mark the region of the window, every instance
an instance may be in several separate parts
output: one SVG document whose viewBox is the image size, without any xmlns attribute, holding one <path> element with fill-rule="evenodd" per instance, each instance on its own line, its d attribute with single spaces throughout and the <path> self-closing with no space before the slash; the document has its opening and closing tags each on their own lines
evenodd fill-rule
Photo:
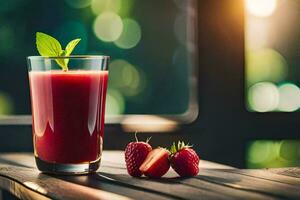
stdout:
<svg viewBox="0 0 300 200">
<path fill-rule="evenodd" d="M 80 37 L 82 40 L 73 54 L 109 54 L 112 58 L 110 65 L 110 72 L 109 89 L 107 95 L 107 114 L 114 115 L 135 114 L 180 115 L 192 112 L 197 114 L 194 86 L 195 66 L 196 40 L 195 32 L 196 22 L 196 0 L 181 1 L 177 0 L 172 1 L 166 0 L 154 2 L 150 1 L 118 0 L 87 0 L 75 1 L 69 0 L 41 1 L 35 0 L 23 1 L 14 0 L 0 2 L 0 57 L 0 114 L 5 115 L 31 114 L 26 62 L 26 57 L 30 55 L 37 55 L 35 44 L 35 32 L 39 31 L 47 33 L 59 39 L 65 45 L 69 40 Z"/>
</svg>

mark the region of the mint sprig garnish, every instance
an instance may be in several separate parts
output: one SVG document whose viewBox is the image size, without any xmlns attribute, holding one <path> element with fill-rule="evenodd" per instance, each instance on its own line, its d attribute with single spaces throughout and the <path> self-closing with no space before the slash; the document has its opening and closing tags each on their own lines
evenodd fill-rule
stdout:
<svg viewBox="0 0 300 200">
<path fill-rule="evenodd" d="M 61 46 L 61 45 L 58 40 L 51 36 L 41 32 L 37 32 L 36 35 L 36 43 L 37 49 L 39 53 L 41 56 L 52 57 L 59 57 L 70 56 L 72 52 L 77 45 L 80 41 L 81 39 L 78 38 L 73 40 L 68 43 L 64 51 Z M 68 65 L 69 59 L 65 58 L 67 59 L 57 59 L 55 60 L 60 67 L 65 71 L 69 70 L 68 69 Z"/>
</svg>

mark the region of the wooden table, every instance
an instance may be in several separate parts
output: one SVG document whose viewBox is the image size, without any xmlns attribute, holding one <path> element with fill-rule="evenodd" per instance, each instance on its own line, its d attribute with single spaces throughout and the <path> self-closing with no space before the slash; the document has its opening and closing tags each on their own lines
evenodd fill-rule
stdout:
<svg viewBox="0 0 300 200">
<path fill-rule="evenodd" d="M 273 169 L 251 170 L 237 169 L 227 166 L 205 161 L 200 161 L 200 170 L 199 175 L 193 178 L 179 178 L 173 170 L 170 170 L 166 176 L 161 179 L 135 178 L 131 177 L 127 174 L 122 151 L 105 151 L 103 154 L 102 163 L 98 173 L 88 175 L 66 176 L 57 176 L 40 173 L 35 167 L 33 155 L 29 153 L 12 153 L 0 155 L 0 187 L 10 192 L 19 198 L 24 199 L 98 199 L 116 200 L 139 199 L 151 200 L 158 199 L 177 199 L 181 200 L 186 199 L 190 200 L 197 199 L 216 199 L 220 200 L 225 199 L 300 199 L 300 168 L 289 168 Z"/>
</svg>

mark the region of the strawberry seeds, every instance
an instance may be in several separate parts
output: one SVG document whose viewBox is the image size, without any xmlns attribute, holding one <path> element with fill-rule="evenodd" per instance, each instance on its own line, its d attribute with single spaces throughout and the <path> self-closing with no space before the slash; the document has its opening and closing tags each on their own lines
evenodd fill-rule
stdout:
<svg viewBox="0 0 300 200">
<path fill-rule="evenodd" d="M 193 150 L 191 146 L 180 141 L 176 144 L 175 142 L 170 148 L 170 150 L 160 147 L 153 149 L 149 143 L 150 138 L 145 142 L 138 141 L 138 140 L 135 134 L 136 141 L 128 144 L 125 150 L 125 160 L 128 174 L 134 177 L 139 177 L 143 175 L 152 178 L 159 178 L 166 174 L 171 166 L 180 177 L 187 177 L 196 176 L 199 171 L 199 163 L 200 159 L 196 152 Z"/>
</svg>

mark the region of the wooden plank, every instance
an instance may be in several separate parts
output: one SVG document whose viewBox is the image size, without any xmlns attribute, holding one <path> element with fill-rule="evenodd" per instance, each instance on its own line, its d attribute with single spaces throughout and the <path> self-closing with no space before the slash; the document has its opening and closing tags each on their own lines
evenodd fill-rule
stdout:
<svg viewBox="0 0 300 200">
<path fill-rule="evenodd" d="M 119 174 L 103 173 L 103 172 L 98 174 L 100 174 L 102 178 L 107 177 L 106 179 L 110 179 L 118 184 L 127 185 L 143 190 L 149 190 L 153 192 L 160 193 L 164 191 L 171 194 L 176 198 L 187 199 L 198 199 L 201 197 L 204 199 L 259 199 L 257 200 L 264 199 L 279 199 L 274 197 L 273 197 L 255 193 L 246 191 L 235 190 L 235 189 L 220 185 L 197 179 L 193 178 L 164 178 L 157 180 L 153 179 L 141 178 L 133 178 L 127 175 L 123 174 Z M 214 196 L 208 196 L 212 194 Z M 201 193 L 205 193 L 204 195 Z"/>
<path fill-rule="evenodd" d="M 164 182 L 165 179 L 146 179 L 145 177 L 141 178 L 134 178 L 124 174 L 113 174 L 101 172 L 98 180 L 104 180 L 104 179 L 113 181 L 117 184 L 127 185 L 129 187 L 135 188 L 139 190 L 147 191 L 166 196 L 166 195 L 170 197 L 175 199 L 188 200 L 211 199 L 221 199 L 227 200 L 231 199 L 223 194 L 220 194 L 215 192 L 209 191 L 203 189 L 195 188 L 185 185 L 178 183 Z"/>
<path fill-rule="evenodd" d="M 240 174 L 234 172 L 234 170 L 230 171 L 223 170 L 221 169 L 217 170 L 209 169 L 202 169 L 199 174 L 196 178 L 218 184 L 233 188 L 240 190 L 244 190 L 264 194 L 275 197 L 286 199 L 300 199 L 300 192 L 299 187 L 288 184 L 276 182 L 270 180 L 266 180 L 254 177 L 252 177 Z"/>
<path fill-rule="evenodd" d="M 0 176 L 0 185 L 1 189 L 5 190 L 16 196 L 17 198 L 27 200 L 37 199 L 40 200 L 46 200 L 51 199 L 39 193 L 29 187 L 27 187 L 20 183 L 7 177 Z"/>
<path fill-rule="evenodd" d="M 125 196 L 118 195 L 113 193 L 98 189 L 91 188 L 70 182 L 55 178 L 55 177 L 39 173 L 35 170 L 27 168 L 21 167 L 13 167 L 8 165 L 6 166 L 2 165 L 0 168 L 0 175 L 1 183 L 0 187 L 5 189 L 10 188 L 8 190 L 18 197 L 31 197 L 28 199 L 40 199 L 41 195 L 53 199 L 72 199 L 77 200 L 81 199 L 102 200 L 108 200 L 112 199 L 121 200 L 127 200 L 132 199 Z M 14 183 L 18 183 L 18 189 L 15 189 Z M 32 195 L 34 190 L 37 195 Z M 8 179 L 11 181 L 4 181 Z"/>
<path fill-rule="evenodd" d="M 168 195 L 164 195 L 158 194 L 143 190 L 137 190 L 136 188 L 128 187 L 127 185 L 123 185 L 117 184 L 114 182 L 99 178 L 97 174 L 91 174 L 87 176 L 66 176 L 56 177 L 70 182 L 98 189 L 99 188 L 106 191 L 114 192 L 121 195 L 127 196 L 134 199 L 153 200 L 153 199 L 168 200 L 173 200 L 178 198 L 173 198 Z"/>
<path fill-rule="evenodd" d="M 159 179 L 158 182 L 161 182 L 165 184 L 180 184 L 201 190 L 213 192 L 213 193 L 223 195 L 222 199 L 278 199 L 273 197 L 246 191 L 240 191 L 235 189 L 220 185 L 201 180 L 192 178 L 188 178 L 186 179 L 178 177 L 177 173 L 171 168 L 167 174 L 165 175 L 163 179 Z M 126 184 L 134 186 L 138 185 L 142 189 L 149 189 L 148 187 L 144 188 L 142 184 L 132 184 L 132 177 L 126 175 L 126 168 L 114 165 L 114 163 L 109 163 L 105 162 L 101 168 L 100 173 L 114 180 L 123 184 Z M 147 180 L 147 178 L 143 178 L 141 179 L 149 182 L 154 180 Z M 150 187 L 155 189 L 155 183 Z M 231 170 L 234 168 L 225 168 Z M 120 179 L 120 175 L 123 177 Z M 115 174 L 116 176 L 112 175 Z M 163 187 L 158 187 L 161 188 Z"/>
<path fill-rule="evenodd" d="M 205 189 L 206 190 L 216 192 L 224 195 L 230 197 L 230 199 L 255 199 L 257 200 L 278 199 L 278 198 L 266 195 L 244 190 L 239 190 L 229 187 L 209 182 L 195 178 L 182 179 L 180 178 L 176 178 L 173 180 L 169 180 L 171 181 L 178 182 L 178 183 L 187 185 L 192 187 Z"/>
<path fill-rule="evenodd" d="M 121 173 L 125 174 L 126 172 L 125 164 L 124 162 L 123 153 L 119 151 L 115 152 L 109 151 L 111 152 L 104 153 L 102 159 L 102 163 L 103 163 L 99 171 L 101 171 L 106 168 L 110 170 L 110 173 Z M 34 160 L 32 155 L 28 154 L 27 155 L 21 154 L 3 154 L 5 155 L 0 155 L 0 161 L 10 164 L 30 167 L 34 167 Z M 183 196 L 173 196 L 167 195 L 164 193 L 155 193 L 158 195 L 162 195 L 166 198 L 183 198 Z M 213 167 L 219 167 L 222 165 L 215 165 L 212 163 L 201 162 L 208 166 Z M 77 183 L 81 183 L 78 178 L 76 179 L 72 179 L 72 181 Z M 172 176 L 177 176 L 174 172 L 172 173 L 168 173 Z M 213 194 L 211 195 L 215 198 L 220 198 L 220 196 L 217 196 Z M 189 188 L 185 186 L 185 192 Z M 128 186 L 126 187 L 132 187 L 130 186 L 126 185 Z M 201 193 L 202 195 L 205 191 Z M 152 199 L 154 199 L 152 194 Z M 152 191 L 150 190 L 150 192 L 154 192 Z M 96 185 L 95 182 L 94 185 Z M 135 192 L 136 193 L 139 191 Z"/>
<path fill-rule="evenodd" d="M 291 177 L 300 178 L 300 168 L 285 168 L 275 169 L 275 168 L 273 169 L 272 168 L 268 169 L 268 170 L 273 173 L 287 176 Z"/>
<path fill-rule="evenodd" d="M 9 169 L 10 176 L 4 176 L 2 175 L 5 173 L 7 175 L 7 171 L 5 172 L 3 173 L 3 168 L 1 168 L 0 173 L 0 182 L 4 178 L 8 178 L 11 182 L 16 183 L 14 182 L 20 183 L 20 188 L 27 188 L 41 195 L 42 194 L 52 198 L 59 199 L 96 199 L 90 196 L 90 192 L 102 199 L 116 199 L 111 195 L 106 198 L 101 197 L 98 193 L 102 191 L 105 194 L 114 194 L 122 195 L 123 199 L 140 199 L 141 195 L 145 200 L 161 199 L 162 200 L 170 200 L 171 198 L 166 197 L 151 193 L 143 191 L 139 191 L 126 187 L 124 187 L 110 183 L 106 183 L 97 179 L 93 178 L 93 174 L 89 175 L 75 176 L 65 176 L 49 175 L 40 173 L 36 170 L 28 169 L 19 167 L 12 172 L 15 167 L 7 166 Z M 10 191 L 16 195 L 20 195 L 14 191 Z M 42 199 L 38 197 L 36 198 L 29 198 L 32 199 Z M 74 189 L 77 191 L 74 194 Z M 0 187 L 5 188 L 1 186 L 1 184 Z"/>
<path fill-rule="evenodd" d="M 37 177 L 42 180 L 38 180 L 36 181 L 43 182 L 44 176 L 48 177 L 49 176 L 53 177 L 57 179 L 65 180 L 69 182 L 94 188 L 104 190 L 110 192 L 115 193 L 135 199 L 139 199 L 139 197 L 143 196 L 143 199 L 147 200 L 158 199 L 166 200 L 170 200 L 170 198 L 147 192 L 142 191 L 138 191 L 127 187 L 124 187 L 117 185 L 106 183 L 104 183 L 96 179 L 90 177 L 93 175 L 85 176 L 54 176 L 42 174 L 38 175 L 36 175 L 40 173 L 36 170 L 33 170 L 37 173 L 32 177 Z M 33 182 L 33 183 L 27 186 L 21 183 L 20 184 L 19 188 L 24 188 L 30 187 L 28 188 L 34 191 L 35 190 L 38 192 L 36 187 L 37 183 Z M 27 170 L 23 171 L 25 170 L 23 168 L 19 168 L 18 173 L 26 173 L 27 177 L 29 175 Z M 14 180 L 5 177 L 7 179 L 12 183 L 14 183 L 17 181 L 22 181 L 18 179 Z M 13 191 L 11 191 L 14 195 L 18 195 L 20 194 Z M 43 191 L 47 191 L 47 186 L 41 190 Z M 0 182 L 4 177 L 1 177 L 1 169 L 0 172 Z M 30 198 L 33 199 L 42 199 L 39 197 L 35 198 Z M 2 188 L 7 190 L 7 188 L 0 186 Z M 22 160 L 20 156 L 18 160 Z M 19 176 L 14 176 L 15 179 Z M 43 187 L 39 186 L 40 190 Z M 10 186 L 7 184 L 3 186 Z M 11 164 L 10 161 L 9 164 Z M 16 163 L 11 163 L 14 164 Z M 2 170 L 3 172 L 3 167 Z"/>
<path fill-rule="evenodd" d="M 35 163 L 35 159 L 33 153 L 1 153 L 0 156 L 0 163 L 3 164 L 10 164 L 19 166 L 30 167 L 32 168 L 36 166 Z"/>
<path fill-rule="evenodd" d="M 143 178 L 135 179 L 127 175 L 126 174 L 126 168 L 117 168 L 117 169 L 109 167 L 103 166 L 101 169 L 99 174 L 101 174 L 107 177 L 112 179 L 118 183 L 129 185 L 143 189 L 149 189 L 153 190 L 153 188 L 157 188 L 168 191 L 168 188 L 165 186 L 173 185 L 171 186 L 177 185 L 181 185 L 183 189 L 188 188 L 189 191 L 195 195 L 199 193 L 199 191 L 193 192 L 192 191 L 198 190 L 202 191 L 211 192 L 217 195 L 221 195 L 223 197 L 220 199 L 277 199 L 277 198 L 251 192 L 245 191 L 240 191 L 235 189 L 220 185 L 201 180 L 193 178 L 180 178 L 171 168 L 169 171 L 162 179 L 156 180 L 150 180 L 144 177 Z M 176 190 L 174 192 L 172 191 L 169 193 L 176 194 Z M 178 189 L 179 191 L 183 191 L 179 187 Z M 144 182 L 148 185 L 143 184 Z"/>
<path fill-rule="evenodd" d="M 300 187 L 300 178 L 297 178 L 293 176 L 286 176 L 278 173 L 278 174 L 273 172 L 268 169 L 263 169 L 259 170 L 255 169 L 249 169 L 233 170 L 230 169 L 225 171 L 236 173 L 253 177 L 257 178 L 264 179 L 276 182 L 288 184 Z"/>
<path fill-rule="evenodd" d="M 194 178 L 182 179 L 171 169 L 163 179 L 134 178 L 127 175 L 124 159 L 123 151 L 104 151 L 100 168 L 98 174 L 94 174 L 86 176 L 58 176 L 41 174 L 36 170 L 33 154 L 0 154 L 0 163 L 6 163 L 0 170 L 0 182 L 6 182 L 6 186 L 15 183 L 19 184 L 19 188 L 31 191 L 34 195 L 37 190 L 37 194 L 46 197 L 61 199 L 79 199 L 83 198 L 100 199 L 107 199 L 107 197 L 121 199 L 138 199 L 142 198 L 147 200 L 156 199 L 161 199 L 165 200 L 174 199 L 236 199 L 269 199 L 273 200 L 281 198 L 286 199 L 300 199 L 299 189 L 298 168 L 294 169 L 268 170 L 240 170 L 225 166 L 205 161 L 200 161 L 200 175 Z M 26 194 L 30 192 L 19 192 L 11 191 L 17 194 L 25 193 Z M 72 188 L 68 191 L 64 188 Z M 32 199 L 38 199 L 33 196 Z M 116 197 L 110 195 L 117 195 Z"/>
</svg>

